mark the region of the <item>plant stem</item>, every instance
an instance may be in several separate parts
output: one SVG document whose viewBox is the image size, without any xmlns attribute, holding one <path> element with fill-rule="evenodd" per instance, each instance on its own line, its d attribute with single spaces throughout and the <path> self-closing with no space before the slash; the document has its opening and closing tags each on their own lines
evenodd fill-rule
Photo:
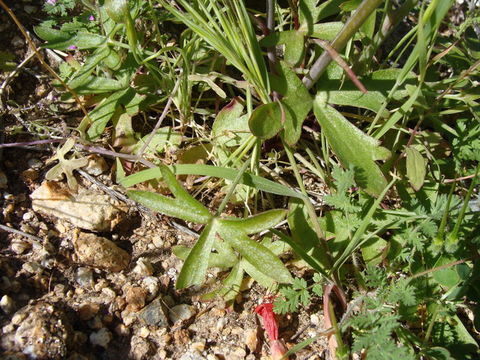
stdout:
<svg viewBox="0 0 480 360">
<path fill-rule="evenodd" d="M 364 0 L 359 6 L 353 15 L 349 19 L 333 41 L 331 45 L 337 52 L 341 52 L 360 27 L 380 4 L 384 0 Z M 311 68 L 308 74 L 303 78 L 303 82 L 307 89 L 309 89 L 316 83 L 332 60 L 332 58 L 326 50 L 317 60 Z"/>
</svg>

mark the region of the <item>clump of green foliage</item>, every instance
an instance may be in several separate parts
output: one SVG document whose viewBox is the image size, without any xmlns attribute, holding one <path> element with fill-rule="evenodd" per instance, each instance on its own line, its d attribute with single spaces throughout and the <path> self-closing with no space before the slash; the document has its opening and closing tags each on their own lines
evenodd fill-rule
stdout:
<svg viewBox="0 0 480 360">
<path fill-rule="evenodd" d="M 172 251 L 185 262 L 177 282 L 177 289 L 203 285 L 208 268 L 221 268 L 226 274 L 220 287 L 203 298 L 223 297 L 232 307 L 247 275 L 278 296 L 274 307 L 278 313 L 299 311 L 322 298 L 324 304 L 337 304 L 326 310 L 338 345 L 337 358 L 348 358 L 353 352 L 368 359 L 475 359 L 480 349 L 470 329 L 479 327 L 480 296 L 475 285 L 478 274 L 479 214 L 476 199 L 480 154 L 480 122 L 477 83 L 480 57 L 478 11 L 457 5 L 454 0 L 424 2 L 368 0 L 358 1 L 328 0 L 266 1 L 266 6 L 233 0 L 61 1 L 44 8 L 52 17 L 34 29 L 47 48 L 68 53 L 58 71 L 68 86 L 62 100 L 69 100 L 72 92 L 88 99 L 89 111 L 76 130 L 83 141 L 108 141 L 118 152 L 116 181 L 129 188 L 129 197 L 156 211 L 201 226 L 201 233 L 193 246 L 177 246 Z M 304 269 L 305 279 L 290 275 L 291 264 Z M 456 24 L 451 21 L 454 12 L 467 14 L 464 23 Z M 133 189 L 140 182 L 148 182 L 157 192 Z M 174 177 L 187 175 L 188 192 Z M 473 313 L 473 322 L 465 321 L 464 312 Z M 63 16 L 76 5 L 74 18 Z M 309 180 L 325 185 L 320 192 Z M 164 192 L 166 183 L 172 197 L 157 193 Z M 59 148 L 62 159 L 66 148 Z M 223 199 L 218 207 L 214 199 Z"/>
</svg>

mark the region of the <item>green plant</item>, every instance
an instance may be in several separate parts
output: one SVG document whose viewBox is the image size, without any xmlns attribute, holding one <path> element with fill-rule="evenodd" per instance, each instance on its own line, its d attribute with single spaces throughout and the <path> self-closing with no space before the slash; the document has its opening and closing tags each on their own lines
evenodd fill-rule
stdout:
<svg viewBox="0 0 480 360">
<path fill-rule="evenodd" d="M 204 297 L 222 296 L 232 305 L 246 273 L 271 291 L 279 291 L 275 309 L 281 313 L 299 310 L 322 297 L 328 337 L 334 333 L 331 349 L 341 359 L 360 352 L 369 359 L 398 358 L 475 358 L 479 348 L 460 319 L 462 309 L 473 308 L 476 327 L 479 296 L 474 285 L 478 271 L 478 212 L 471 204 L 477 190 L 479 159 L 478 71 L 480 52 L 478 41 L 478 11 L 469 9 L 465 22 L 455 25 L 449 20 L 458 8 L 453 0 L 424 2 L 406 0 L 398 6 L 392 1 L 298 0 L 285 3 L 268 0 L 266 8 L 242 1 L 220 0 L 139 1 L 113 0 L 105 1 L 84 1 L 76 7 L 79 15 L 68 21 L 63 15 L 72 2 L 62 1 L 64 8 L 50 9 L 52 18 L 35 29 L 50 49 L 79 52 L 85 61 L 79 62 L 69 55 L 59 67 L 61 77 L 78 95 L 88 97 L 92 108 L 77 129 L 87 142 L 110 137 L 126 159 L 155 167 L 126 175 L 121 160 L 117 160 L 118 181 L 127 188 L 150 180 L 165 181 L 174 197 L 130 189 L 128 196 L 158 212 L 205 226 L 194 247 L 176 246 L 172 252 L 185 261 L 176 285 L 179 289 L 203 284 L 208 267 L 218 267 L 227 272 L 220 288 Z M 279 258 L 287 252 L 309 275 L 305 278 L 293 278 Z M 218 210 L 212 212 L 194 198 L 201 193 L 214 197 L 223 191 L 226 195 Z M 174 175 L 209 177 L 191 186 L 192 195 L 180 186 Z M 235 218 L 221 215 L 228 201 L 241 217 Z M 57 157 L 60 161 L 69 149 L 59 148 Z M 287 224 L 274 229 L 286 217 Z M 64 172 L 71 178 L 72 166 Z M 317 182 L 326 186 L 320 192 Z"/>
</svg>

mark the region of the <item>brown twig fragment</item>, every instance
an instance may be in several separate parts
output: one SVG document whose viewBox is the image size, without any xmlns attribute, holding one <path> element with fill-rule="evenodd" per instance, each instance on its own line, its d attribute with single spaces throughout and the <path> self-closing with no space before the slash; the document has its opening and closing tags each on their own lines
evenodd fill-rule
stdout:
<svg viewBox="0 0 480 360">
<path fill-rule="evenodd" d="M 345 71 L 348 76 L 357 87 L 361 91 L 365 94 L 368 92 L 364 85 L 361 82 L 346 62 L 332 46 L 326 41 L 318 39 L 316 39 L 312 41 L 314 42 L 323 48 L 338 65 Z"/>
</svg>

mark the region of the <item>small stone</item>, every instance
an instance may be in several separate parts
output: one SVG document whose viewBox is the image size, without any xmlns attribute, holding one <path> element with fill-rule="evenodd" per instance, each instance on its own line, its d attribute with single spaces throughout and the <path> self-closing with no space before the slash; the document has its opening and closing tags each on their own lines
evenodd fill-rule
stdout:
<svg viewBox="0 0 480 360">
<path fill-rule="evenodd" d="M 241 347 L 236 346 L 232 348 L 227 358 L 233 360 L 242 360 L 244 359 L 246 355 L 246 351 L 245 349 Z"/>
<path fill-rule="evenodd" d="M 15 325 L 20 325 L 22 321 L 26 318 L 28 314 L 27 314 L 23 312 L 18 312 L 14 314 L 11 320 L 12 324 Z"/>
<path fill-rule="evenodd" d="M 91 155 L 87 156 L 88 162 L 85 168 L 86 172 L 93 176 L 97 176 L 102 174 L 103 173 L 108 170 L 108 166 L 104 158 L 96 154 Z"/>
<path fill-rule="evenodd" d="M 145 322 L 148 326 L 149 325 L 167 328 L 168 326 L 168 320 L 163 308 L 160 298 L 157 298 L 141 310 L 138 314 L 139 318 Z"/>
<path fill-rule="evenodd" d="M 43 267 L 38 263 L 36 262 L 27 262 L 22 265 L 22 269 L 29 273 L 34 274 L 38 274 L 44 271 Z"/>
<path fill-rule="evenodd" d="M 127 267 L 130 261 L 130 255 L 124 250 L 120 248 L 111 241 L 105 238 L 89 233 L 79 233 L 74 242 L 75 252 L 80 263 L 115 272 L 121 271 Z"/>
<path fill-rule="evenodd" d="M 30 168 L 37 170 L 41 169 L 43 166 L 44 165 L 42 161 L 36 158 L 30 158 L 27 163 Z"/>
<path fill-rule="evenodd" d="M 102 295 L 104 295 L 106 299 L 108 299 L 109 302 L 113 301 L 116 297 L 116 294 L 114 290 L 108 287 L 104 287 L 106 288 L 102 288 L 101 291 Z"/>
<path fill-rule="evenodd" d="M 16 330 L 14 339 L 16 348 L 32 359 L 65 359 L 67 354 L 67 350 L 72 340 L 73 332 L 63 311 L 54 304 L 47 303 L 43 301 L 40 301 L 33 305 L 28 305 L 17 312 L 27 314 L 20 325 Z"/>
<path fill-rule="evenodd" d="M 130 343 L 130 353 L 128 358 L 130 358 L 134 360 L 140 360 L 149 358 L 149 354 L 151 353 L 153 349 L 149 342 L 145 339 L 139 336 L 132 336 Z"/>
<path fill-rule="evenodd" d="M 140 257 L 137 261 L 135 268 L 134 266 L 133 272 L 139 275 L 144 276 L 148 276 L 153 275 L 154 271 L 153 267 L 150 261 L 144 257 Z"/>
<path fill-rule="evenodd" d="M 2 171 L 0 171 L 0 189 L 6 189 L 8 186 L 8 180 L 4 172 Z"/>
<path fill-rule="evenodd" d="M 158 292 L 160 287 L 158 278 L 150 276 L 146 276 L 148 277 L 143 278 L 141 285 L 148 291 L 147 300 L 147 301 L 151 301 L 156 296 Z"/>
<path fill-rule="evenodd" d="M 225 318 L 219 318 L 216 323 L 215 326 L 216 331 L 218 332 L 222 331 L 227 322 L 227 319 Z"/>
<path fill-rule="evenodd" d="M 164 241 L 161 235 L 157 234 L 152 238 L 152 242 L 155 247 L 158 248 L 162 248 L 164 245 Z"/>
<path fill-rule="evenodd" d="M 252 353 L 256 351 L 258 344 L 258 331 L 255 327 L 255 329 L 247 329 L 245 333 L 245 344 L 250 351 Z"/>
<path fill-rule="evenodd" d="M 30 212 L 27 212 L 23 214 L 22 219 L 25 221 L 29 221 L 33 219 L 34 218 L 34 214 Z"/>
<path fill-rule="evenodd" d="M 26 251 L 31 248 L 31 243 L 28 242 L 23 240 L 13 240 L 10 246 L 11 246 L 11 250 L 16 254 L 18 255 L 22 254 Z"/>
<path fill-rule="evenodd" d="M 175 323 L 179 321 L 187 320 L 191 318 L 195 314 L 195 310 L 194 307 L 186 304 L 179 304 L 170 309 L 169 313 L 169 317 L 172 322 Z"/>
<path fill-rule="evenodd" d="M 188 330 L 186 329 L 178 329 L 173 333 L 173 337 L 176 345 L 184 345 L 189 343 L 190 341 L 190 334 Z"/>
<path fill-rule="evenodd" d="M 13 313 L 15 309 L 15 306 L 13 301 L 11 297 L 7 295 L 4 295 L 0 300 L 0 309 L 4 311 L 7 314 Z"/>
<path fill-rule="evenodd" d="M 147 327 L 143 327 L 139 329 L 138 334 L 139 336 L 143 338 L 147 338 L 150 334 L 150 332 L 148 328 Z"/>
<path fill-rule="evenodd" d="M 316 314 L 312 314 L 310 317 L 310 321 L 312 325 L 318 326 L 320 323 L 320 319 L 318 315 Z"/>
<path fill-rule="evenodd" d="M 96 345 L 104 348 L 108 348 L 107 347 L 109 343 L 112 339 L 112 335 L 110 331 L 106 328 L 102 328 L 96 332 L 91 333 L 89 338 L 92 345 Z"/>
<path fill-rule="evenodd" d="M 192 343 L 190 347 L 191 349 L 196 351 L 203 352 L 205 349 L 205 341 L 199 341 L 201 342 L 196 342 Z"/>
<path fill-rule="evenodd" d="M 140 287 L 129 287 L 127 290 L 125 296 L 127 304 L 128 302 L 127 309 L 128 309 L 135 312 L 140 310 L 141 309 L 145 306 L 146 296 L 147 296 L 147 292 L 144 288 Z"/>
<path fill-rule="evenodd" d="M 91 189 L 79 188 L 78 193 L 74 194 L 67 188 L 59 183 L 52 181 L 44 181 L 41 186 L 31 194 L 33 210 L 62 220 L 66 220 L 75 226 L 83 229 L 100 232 L 107 231 L 112 231 L 115 226 L 124 219 L 126 215 L 124 207 L 114 204 L 110 196 L 100 193 L 92 191 Z"/>
<path fill-rule="evenodd" d="M 77 311 L 78 314 L 80 319 L 85 321 L 88 320 L 92 319 L 98 312 L 100 308 L 101 307 L 97 304 L 93 303 L 88 303 L 81 305 Z"/>
<path fill-rule="evenodd" d="M 84 267 L 79 267 L 76 272 L 75 275 L 75 280 L 81 287 L 86 288 L 92 288 L 94 284 L 93 275 L 93 273 L 91 269 Z"/>
<path fill-rule="evenodd" d="M 206 360 L 206 359 L 199 351 L 195 350 L 189 350 L 189 351 L 181 356 L 179 360 Z"/>
</svg>

